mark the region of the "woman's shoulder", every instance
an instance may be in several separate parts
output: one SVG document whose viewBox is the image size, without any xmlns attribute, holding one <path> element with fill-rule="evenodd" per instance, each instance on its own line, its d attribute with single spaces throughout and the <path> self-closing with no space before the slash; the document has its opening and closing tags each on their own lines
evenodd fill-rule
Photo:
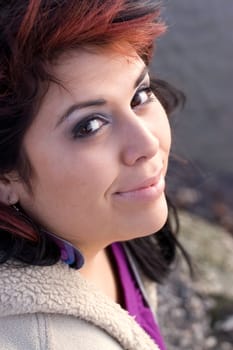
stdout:
<svg viewBox="0 0 233 350">
<path fill-rule="evenodd" d="M 19 350 L 31 349 L 42 350 L 48 349 L 55 350 L 67 350 L 76 348 L 82 350 L 98 350 L 102 349 L 115 350 L 122 350 L 122 347 L 110 336 L 103 330 L 88 322 L 72 316 L 53 314 L 36 314 L 29 314 L 1 317 L 0 318 L 0 332 L 1 346 L 3 346 L 4 350 L 12 350 L 17 348 Z"/>
<path fill-rule="evenodd" d="M 154 342 L 128 313 L 106 296 L 93 285 L 82 277 L 78 272 L 59 263 L 53 266 L 45 267 L 5 265 L 0 267 L 0 321 L 1 337 L 5 326 L 6 336 L 11 342 L 11 336 L 16 342 L 22 331 L 26 342 L 34 341 L 30 337 L 30 332 L 38 342 L 42 339 L 54 339 L 59 344 L 54 347 L 39 346 L 35 349 L 69 350 L 69 347 L 60 347 L 67 341 L 86 342 L 83 346 L 75 346 L 81 350 L 106 349 L 150 350 L 158 348 Z M 12 347 L 8 346 L 4 350 L 22 349 L 19 347 Z M 23 349 L 34 349 L 30 346 L 24 346 Z M 117 339 L 121 347 L 113 340 Z M 106 339 L 107 345 L 101 345 Z M 108 344 L 112 344 L 112 348 Z"/>
<path fill-rule="evenodd" d="M 72 285 L 77 284 L 76 280 L 79 276 L 78 275 L 74 277 L 72 272 L 63 264 L 59 264 L 51 266 L 29 266 L 17 261 L 10 261 L 1 265 L 0 266 L 0 316 L 7 316 L 17 314 L 23 314 L 43 311 L 43 304 L 46 312 L 48 307 L 48 303 L 58 305 L 58 300 L 62 300 L 67 298 L 69 282 L 72 280 Z"/>
</svg>

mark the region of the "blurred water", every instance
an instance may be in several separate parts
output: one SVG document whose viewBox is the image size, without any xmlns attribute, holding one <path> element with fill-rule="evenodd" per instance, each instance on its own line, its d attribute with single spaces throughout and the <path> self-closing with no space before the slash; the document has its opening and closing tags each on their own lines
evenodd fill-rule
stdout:
<svg viewBox="0 0 233 350">
<path fill-rule="evenodd" d="M 218 175 L 227 175 L 228 179 L 232 179 L 233 185 L 233 0 L 197 0 L 193 1 L 183 0 L 171 0 L 165 2 L 166 9 L 163 15 L 169 27 L 166 35 L 159 40 L 155 57 L 152 64 L 152 69 L 155 74 L 173 83 L 184 91 L 187 97 L 187 103 L 184 111 L 172 120 L 174 149 L 176 153 L 201 165 L 201 170 L 207 177 L 211 174 Z"/>
</svg>

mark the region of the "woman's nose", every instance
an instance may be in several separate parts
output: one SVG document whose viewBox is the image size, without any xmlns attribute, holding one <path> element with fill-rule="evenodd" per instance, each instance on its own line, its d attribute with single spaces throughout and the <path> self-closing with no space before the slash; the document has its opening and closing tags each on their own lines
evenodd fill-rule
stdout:
<svg viewBox="0 0 233 350">
<path fill-rule="evenodd" d="M 139 117 L 134 115 L 133 117 L 131 116 L 124 127 L 123 135 L 124 140 L 122 144 L 122 160 L 126 165 L 131 166 L 137 162 L 149 159 L 155 156 L 159 149 L 159 140 L 155 133 L 155 126 L 152 126 L 151 121 L 149 122 Z"/>
</svg>

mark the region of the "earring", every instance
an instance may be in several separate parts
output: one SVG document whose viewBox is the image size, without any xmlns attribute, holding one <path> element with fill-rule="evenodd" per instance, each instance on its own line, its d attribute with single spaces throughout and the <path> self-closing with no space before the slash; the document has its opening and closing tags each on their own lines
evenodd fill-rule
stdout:
<svg viewBox="0 0 233 350">
<path fill-rule="evenodd" d="M 15 211 L 20 212 L 19 208 L 15 205 L 17 204 L 14 204 L 10 206 L 15 210 Z"/>
</svg>

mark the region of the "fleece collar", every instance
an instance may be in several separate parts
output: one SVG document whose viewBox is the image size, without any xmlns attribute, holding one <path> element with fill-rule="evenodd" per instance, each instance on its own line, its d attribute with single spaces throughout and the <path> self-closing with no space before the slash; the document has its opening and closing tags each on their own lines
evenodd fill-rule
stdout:
<svg viewBox="0 0 233 350">
<path fill-rule="evenodd" d="M 0 315 L 2 316 L 38 313 L 62 314 L 75 316 L 93 324 L 104 330 L 117 340 L 125 350 L 160 350 L 154 342 L 135 321 L 127 312 L 94 287 L 91 283 L 83 278 L 78 271 L 70 268 L 66 265 L 62 263 L 47 267 L 27 266 L 14 262 L 11 262 L 0 265 Z"/>
</svg>

